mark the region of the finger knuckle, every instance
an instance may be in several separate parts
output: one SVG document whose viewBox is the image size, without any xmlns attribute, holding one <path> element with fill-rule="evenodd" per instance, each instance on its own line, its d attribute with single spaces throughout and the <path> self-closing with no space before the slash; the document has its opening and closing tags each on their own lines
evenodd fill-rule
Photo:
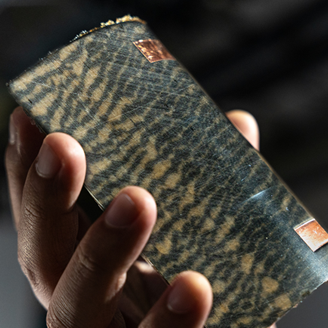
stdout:
<svg viewBox="0 0 328 328">
<path fill-rule="evenodd" d="M 59 312 L 55 310 L 54 307 L 50 306 L 49 310 L 46 317 L 46 324 L 48 328 L 65 328 L 70 326 L 64 321 L 68 321 L 67 320 L 63 320 L 63 316 L 58 313 Z"/>
<path fill-rule="evenodd" d="M 101 261 L 96 260 L 95 257 L 90 254 L 85 250 L 81 248 L 79 252 L 77 253 L 78 255 L 78 261 L 80 269 L 80 274 L 84 276 L 88 276 L 106 272 L 107 271 L 104 265 Z"/>
<path fill-rule="evenodd" d="M 28 260 L 26 256 L 19 254 L 18 259 L 21 269 L 24 275 L 26 276 L 30 283 L 34 291 L 39 291 L 42 285 L 39 272 L 38 271 L 31 263 L 32 262 Z"/>
<path fill-rule="evenodd" d="M 22 216 L 26 219 L 30 221 L 33 221 L 41 216 L 43 211 L 41 204 L 40 203 L 42 202 L 39 202 L 31 197 L 29 197 L 28 201 L 24 201 L 23 203 L 22 212 Z"/>
<path fill-rule="evenodd" d="M 34 253 L 30 246 L 30 244 L 24 240 L 20 239 L 18 243 L 18 261 L 22 271 L 29 281 L 34 291 L 38 291 L 43 288 L 43 278 L 42 269 L 39 264 L 37 259 L 34 255 Z"/>
</svg>

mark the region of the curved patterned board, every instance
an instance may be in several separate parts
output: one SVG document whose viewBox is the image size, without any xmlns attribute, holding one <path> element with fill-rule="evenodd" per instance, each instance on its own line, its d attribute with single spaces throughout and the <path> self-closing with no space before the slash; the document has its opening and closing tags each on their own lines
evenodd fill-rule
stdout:
<svg viewBox="0 0 328 328">
<path fill-rule="evenodd" d="M 152 193 L 158 204 L 158 222 L 143 254 L 169 282 L 179 272 L 190 269 L 202 272 L 212 283 L 214 294 L 214 305 L 206 327 L 234 328 L 239 327 L 267 327 L 303 298 L 327 280 L 328 249 L 325 245 L 314 253 L 293 228 L 313 219 L 274 174 L 258 152 L 251 147 L 182 66 L 169 54 L 144 23 L 129 21 L 102 28 L 78 38 L 66 46 L 53 52 L 9 84 L 11 93 L 46 133 L 58 131 L 70 134 L 80 142 L 86 152 L 88 167 L 85 185 L 101 207 L 105 208 L 120 189 L 128 185 L 142 186 Z"/>
</svg>

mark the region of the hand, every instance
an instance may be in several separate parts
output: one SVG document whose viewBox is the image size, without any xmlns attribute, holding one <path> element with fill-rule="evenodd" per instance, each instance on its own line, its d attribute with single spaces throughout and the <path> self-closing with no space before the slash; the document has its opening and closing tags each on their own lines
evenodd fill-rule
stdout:
<svg viewBox="0 0 328 328">
<path fill-rule="evenodd" d="M 84 153 L 80 146 L 72 137 L 59 133 L 51 134 L 45 138 L 26 116 L 21 108 L 17 108 L 11 116 L 10 139 L 6 154 L 6 163 L 14 220 L 18 235 L 18 255 L 20 264 L 31 285 L 36 296 L 48 311 L 47 320 L 48 327 L 175 327 L 203 327 L 211 306 L 212 296 L 209 284 L 205 277 L 195 272 L 183 272 L 175 280 L 168 288 L 144 262 L 136 261 L 150 234 L 156 218 L 156 206 L 151 194 L 136 186 L 123 189 L 99 219 L 92 226 L 84 212 L 75 204 L 84 180 L 86 168 Z M 238 115 L 232 113 L 228 116 L 243 131 L 250 130 L 246 133 L 255 143 L 257 127 L 253 120 L 253 127 Z"/>
</svg>

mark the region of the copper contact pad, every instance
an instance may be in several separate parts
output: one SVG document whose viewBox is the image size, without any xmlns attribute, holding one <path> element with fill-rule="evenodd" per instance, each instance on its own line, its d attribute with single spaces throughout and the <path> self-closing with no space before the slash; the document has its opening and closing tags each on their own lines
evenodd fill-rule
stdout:
<svg viewBox="0 0 328 328">
<path fill-rule="evenodd" d="M 159 40 L 149 39 L 147 40 L 141 40 L 133 42 L 134 44 L 139 50 L 147 59 L 150 63 L 151 63 L 163 60 L 175 60 L 175 59 L 168 51 L 164 46 Z"/>
<path fill-rule="evenodd" d="M 313 252 L 314 252 L 324 245 L 328 243 L 328 235 L 327 233 L 322 227 L 315 219 L 311 219 L 310 221 L 304 223 L 299 226 L 295 227 L 294 229 L 296 232 L 310 248 Z"/>
</svg>

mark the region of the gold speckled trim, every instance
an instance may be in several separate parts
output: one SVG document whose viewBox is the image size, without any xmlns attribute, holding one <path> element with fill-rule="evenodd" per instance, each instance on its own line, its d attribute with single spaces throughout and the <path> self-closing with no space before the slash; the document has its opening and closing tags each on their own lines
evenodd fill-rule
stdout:
<svg viewBox="0 0 328 328">
<path fill-rule="evenodd" d="M 116 21 L 110 20 L 109 21 L 100 23 L 100 27 L 96 27 L 88 31 L 86 30 L 84 30 L 73 39 L 72 41 L 74 41 L 88 34 L 98 30 L 105 27 L 112 25 L 118 24 L 126 22 L 139 22 L 143 24 L 146 24 L 146 21 L 143 20 L 136 16 L 125 15 L 125 16 L 116 19 Z"/>
</svg>

